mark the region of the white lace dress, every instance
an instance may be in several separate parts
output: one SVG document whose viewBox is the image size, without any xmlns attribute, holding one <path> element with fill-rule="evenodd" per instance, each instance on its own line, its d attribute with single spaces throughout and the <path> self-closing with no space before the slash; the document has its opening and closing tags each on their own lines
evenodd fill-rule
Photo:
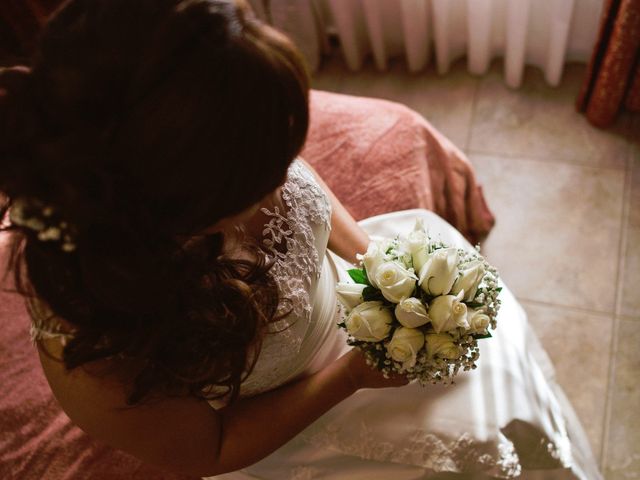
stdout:
<svg viewBox="0 0 640 480">
<path fill-rule="evenodd" d="M 432 478 L 486 479 L 496 478 L 601 480 L 586 436 L 573 410 L 553 378 L 553 368 L 526 321 L 526 315 L 506 286 L 501 294 L 503 303 L 496 333 L 492 339 L 482 342 L 478 370 L 459 374 L 456 385 L 423 387 L 413 384 L 398 388 L 361 390 L 336 406 L 271 455 L 244 470 L 214 477 L 222 480 L 257 479 L 290 480 L 386 479 L 401 480 Z M 267 219 L 263 241 L 277 259 L 274 275 L 284 295 L 294 300 L 294 313 L 275 328 L 291 325 L 281 332 L 268 335 L 254 371 L 242 387 L 241 396 L 254 395 L 315 371 L 349 351 L 343 333 L 336 326 L 337 315 L 335 285 L 336 280 L 349 281 L 345 270 L 352 266 L 326 249 L 330 228 L 330 204 L 323 191 L 303 164 L 297 161 L 292 164 L 282 190 L 283 208 L 262 210 Z M 440 236 L 444 242 L 464 248 L 473 248 L 455 229 L 435 214 L 424 210 L 412 210 L 381 215 L 359 223 L 372 236 L 395 236 L 398 232 L 410 231 L 417 217 L 422 217 L 432 236 Z"/>
</svg>

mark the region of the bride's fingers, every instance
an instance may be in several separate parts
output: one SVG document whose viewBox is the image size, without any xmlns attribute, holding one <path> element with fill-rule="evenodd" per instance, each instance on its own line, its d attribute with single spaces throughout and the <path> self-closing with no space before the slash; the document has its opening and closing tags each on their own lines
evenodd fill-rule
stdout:
<svg viewBox="0 0 640 480">
<path fill-rule="evenodd" d="M 352 383 L 358 388 L 383 388 L 403 386 L 409 383 L 409 381 L 404 374 L 392 373 L 385 377 L 381 371 L 367 364 L 363 353 L 356 348 L 354 348 L 342 357 L 341 360 L 346 371 L 345 372 L 351 379 Z"/>
<path fill-rule="evenodd" d="M 394 385 L 392 386 L 401 386 L 406 385 L 410 382 L 408 378 L 404 375 L 394 373 L 390 375 L 388 381 Z"/>
</svg>

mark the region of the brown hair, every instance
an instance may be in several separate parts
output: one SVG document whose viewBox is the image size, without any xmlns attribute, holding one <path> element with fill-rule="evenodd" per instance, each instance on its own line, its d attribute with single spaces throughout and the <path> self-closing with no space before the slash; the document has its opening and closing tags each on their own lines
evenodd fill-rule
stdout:
<svg viewBox="0 0 640 480">
<path fill-rule="evenodd" d="M 221 233 L 200 236 L 187 247 L 178 237 L 189 236 L 254 204 L 284 181 L 289 164 L 302 148 L 308 127 L 308 77 L 298 52 L 284 36 L 257 21 L 243 1 L 202 0 L 76 0 L 67 2 L 46 26 L 30 70 L 11 69 L 0 73 L 0 189 L 8 198 L 0 210 L 2 218 L 16 198 L 31 198 L 55 207 L 56 215 L 74 227 L 76 248 L 73 252 L 62 251 L 59 243 L 39 241 L 35 232 L 17 225 L 2 228 L 12 230 L 11 264 L 20 293 L 40 299 L 76 329 L 75 337 L 64 347 L 63 361 L 69 370 L 104 358 L 127 358 L 141 365 L 128 401 L 134 404 L 156 393 L 203 395 L 205 385 L 224 385 L 235 400 L 241 381 L 254 364 L 265 325 L 274 319 L 281 299 L 269 272 L 270 262 L 258 245 L 245 240 L 240 246 L 246 254 L 239 258 Z"/>
</svg>

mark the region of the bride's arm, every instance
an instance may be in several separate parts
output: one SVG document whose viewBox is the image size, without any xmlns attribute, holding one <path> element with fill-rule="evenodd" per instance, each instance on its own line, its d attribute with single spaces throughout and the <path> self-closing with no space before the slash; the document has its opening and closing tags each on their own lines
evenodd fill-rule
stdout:
<svg viewBox="0 0 640 480">
<path fill-rule="evenodd" d="M 303 163 L 311 170 L 317 181 L 330 198 L 332 208 L 331 231 L 328 246 L 332 251 L 347 260 L 353 263 L 357 263 L 356 254 L 365 252 L 368 246 L 369 238 L 366 232 L 357 224 L 355 220 L 315 170 L 303 159 Z"/>
<path fill-rule="evenodd" d="M 179 473 L 201 476 L 217 475 L 249 466 L 268 455 L 293 437 L 325 412 L 360 388 L 390 387 L 406 384 L 406 380 L 399 378 L 387 380 L 368 366 L 359 351 L 352 350 L 317 373 L 255 397 L 241 400 L 231 406 L 215 410 L 202 400 L 190 397 L 164 398 L 151 401 L 147 404 L 129 408 L 125 405 L 125 389 L 119 380 L 106 375 L 92 376 L 81 368 L 66 372 L 62 364 L 41 351 L 40 358 L 45 374 L 54 394 L 64 410 L 74 423 L 92 436 L 154 465 Z M 57 356 L 62 353 L 55 340 L 47 340 L 47 350 Z"/>
</svg>

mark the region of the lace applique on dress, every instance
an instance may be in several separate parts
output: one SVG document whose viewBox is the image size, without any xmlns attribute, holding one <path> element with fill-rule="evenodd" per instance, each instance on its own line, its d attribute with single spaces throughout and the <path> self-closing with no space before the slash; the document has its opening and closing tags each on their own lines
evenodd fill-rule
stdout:
<svg viewBox="0 0 640 480">
<path fill-rule="evenodd" d="M 289 480 L 314 480 L 322 478 L 321 476 L 322 472 L 320 469 L 314 467 L 306 466 L 297 466 L 292 469 L 290 475 Z"/>
<path fill-rule="evenodd" d="M 324 251 L 318 251 L 314 229 L 330 230 L 331 208 L 330 201 L 309 170 L 296 159 L 289 168 L 286 182 L 283 186 L 281 195 L 287 210 L 282 212 L 277 206 L 271 211 L 265 208 L 260 209 L 269 219 L 263 230 L 263 244 L 267 253 L 276 261 L 270 273 L 278 285 L 281 297 L 289 300 L 279 307 L 279 314 L 292 310 L 286 317 L 269 325 L 268 332 L 264 338 L 259 358 L 251 374 L 242 384 L 241 396 L 250 396 L 272 389 L 288 381 L 290 374 L 300 361 L 297 357 L 305 334 L 310 324 L 313 300 L 311 296 L 312 286 L 320 279 Z"/>
<path fill-rule="evenodd" d="M 480 472 L 488 473 L 499 478 L 517 478 L 521 473 L 521 465 L 513 444 L 507 437 L 501 436 L 496 453 L 494 444 L 477 441 L 469 433 L 463 433 L 456 439 L 443 439 L 427 430 L 417 429 L 401 443 L 386 440 L 378 437 L 366 423 L 362 421 L 357 437 L 343 438 L 340 426 L 328 425 L 315 433 L 302 436 L 305 442 L 316 447 L 324 448 L 355 456 L 363 459 L 419 466 L 437 472 L 457 472 L 461 473 Z M 354 427 L 348 426 L 351 432 Z"/>
<path fill-rule="evenodd" d="M 271 219 L 263 228 L 263 244 L 277 262 L 271 271 L 281 290 L 281 295 L 292 300 L 293 316 L 309 320 L 312 307 L 309 297 L 309 293 L 312 283 L 320 277 L 322 263 L 315 245 L 315 238 L 311 222 L 330 229 L 331 207 L 327 196 L 301 162 L 295 160 L 289 169 L 287 179 L 282 190 L 282 197 L 287 207 L 287 212 L 281 212 L 277 206 L 272 212 L 263 207 L 261 211 Z M 277 247 L 283 245 L 287 248 L 284 253 Z"/>
</svg>

